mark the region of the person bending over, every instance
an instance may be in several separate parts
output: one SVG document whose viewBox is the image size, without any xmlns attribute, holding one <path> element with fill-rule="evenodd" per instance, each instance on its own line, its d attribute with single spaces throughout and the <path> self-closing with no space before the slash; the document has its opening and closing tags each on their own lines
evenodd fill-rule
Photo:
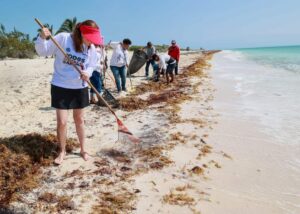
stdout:
<svg viewBox="0 0 300 214">
<path fill-rule="evenodd" d="M 165 69 L 166 73 L 167 84 L 174 81 L 174 76 L 173 72 L 175 68 L 176 64 L 176 60 L 167 54 L 163 54 L 159 55 L 158 54 L 154 54 L 152 58 L 153 58 L 154 61 L 158 62 L 158 69 L 156 69 L 156 77 L 155 81 L 159 81 L 160 71 Z"/>
</svg>

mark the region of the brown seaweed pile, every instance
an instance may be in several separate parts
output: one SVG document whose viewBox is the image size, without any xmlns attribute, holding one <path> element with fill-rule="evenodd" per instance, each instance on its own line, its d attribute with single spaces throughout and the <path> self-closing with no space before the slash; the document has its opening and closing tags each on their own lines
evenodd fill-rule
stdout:
<svg viewBox="0 0 300 214">
<path fill-rule="evenodd" d="M 93 209 L 94 213 L 112 214 L 119 213 L 132 213 L 132 212 L 135 208 L 127 202 L 134 200 L 135 196 L 136 197 L 135 193 L 130 192 L 126 189 L 124 189 L 124 190 L 118 193 L 108 192 L 102 192 L 101 195 L 98 205 L 94 206 Z"/>
<path fill-rule="evenodd" d="M 180 193 L 170 192 L 170 193 L 164 196 L 163 198 L 163 202 L 173 205 L 185 206 L 186 205 L 194 205 L 195 203 L 195 199 L 188 195 L 189 194 L 184 193 Z"/>
<path fill-rule="evenodd" d="M 152 82 L 144 83 L 138 86 L 136 86 L 135 91 L 131 93 L 129 97 L 127 97 L 120 99 L 120 105 L 123 110 L 131 111 L 139 109 L 143 109 L 148 106 L 159 103 L 164 102 L 168 102 L 171 104 L 181 103 L 186 100 L 191 98 L 184 90 L 191 88 L 190 78 L 194 76 L 200 76 L 207 77 L 202 70 L 209 67 L 209 65 L 206 58 L 209 56 L 206 57 L 198 59 L 195 63 L 183 69 L 182 73 L 176 77 L 176 81 L 169 85 L 162 82 Z M 144 100 L 136 97 L 149 92 L 157 92 L 150 95 L 147 100 Z"/>
<path fill-rule="evenodd" d="M 0 138 L 0 207 L 7 207 L 11 201 L 21 200 L 20 195 L 37 187 L 42 176 L 41 172 L 41 168 L 49 165 L 53 162 L 53 158 L 57 155 L 58 149 L 57 141 L 55 136 L 51 134 L 43 135 L 35 133 L 24 135 L 18 135 L 6 138 Z M 68 139 L 66 148 L 67 152 L 71 152 L 76 146 L 76 141 L 72 139 Z"/>
</svg>

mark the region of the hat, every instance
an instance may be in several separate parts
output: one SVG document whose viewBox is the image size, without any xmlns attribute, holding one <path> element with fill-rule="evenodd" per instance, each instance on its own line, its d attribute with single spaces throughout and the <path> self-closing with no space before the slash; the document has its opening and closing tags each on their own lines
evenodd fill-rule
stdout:
<svg viewBox="0 0 300 214">
<path fill-rule="evenodd" d="M 96 45 L 103 45 L 103 36 L 102 38 L 100 30 L 99 28 L 95 28 L 91 26 L 85 25 L 80 25 L 80 27 L 79 28 L 84 38 L 90 42 Z"/>
<path fill-rule="evenodd" d="M 171 44 L 176 44 L 176 42 L 177 41 L 173 40 L 172 39 Z"/>
</svg>

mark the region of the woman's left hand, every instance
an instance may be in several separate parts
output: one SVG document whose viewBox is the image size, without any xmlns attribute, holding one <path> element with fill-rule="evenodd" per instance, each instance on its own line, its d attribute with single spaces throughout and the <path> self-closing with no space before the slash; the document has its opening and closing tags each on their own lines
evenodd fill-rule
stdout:
<svg viewBox="0 0 300 214">
<path fill-rule="evenodd" d="M 81 79 L 85 81 L 88 81 L 89 79 L 89 74 L 87 72 L 83 71 L 81 73 Z"/>
</svg>

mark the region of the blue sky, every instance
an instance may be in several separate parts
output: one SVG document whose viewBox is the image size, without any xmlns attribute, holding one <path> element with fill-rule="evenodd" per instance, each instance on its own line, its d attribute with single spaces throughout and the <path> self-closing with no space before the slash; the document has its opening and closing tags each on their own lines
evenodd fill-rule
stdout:
<svg viewBox="0 0 300 214">
<path fill-rule="evenodd" d="M 65 18 L 71 18 L 75 16 L 81 21 L 87 19 L 93 19 L 98 23 L 107 42 L 111 40 L 120 40 L 126 37 L 131 38 L 135 45 L 144 44 L 149 40 L 156 44 L 169 44 L 172 39 L 176 39 L 180 47 L 187 47 L 198 48 L 202 47 L 211 49 L 215 48 L 224 49 L 248 47 L 287 45 L 293 45 L 300 44 L 300 0 L 294 0 L 150 0 L 88 0 L 84 1 L 74 0 L 52 0 L 48 1 L 36 0 L 1 0 L 0 17 L 0 23 L 5 24 L 7 31 L 15 27 L 21 31 L 29 33 L 33 38 L 38 27 L 33 20 L 35 16 L 45 23 L 54 24 L 54 29 L 58 29 Z"/>
</svg>

